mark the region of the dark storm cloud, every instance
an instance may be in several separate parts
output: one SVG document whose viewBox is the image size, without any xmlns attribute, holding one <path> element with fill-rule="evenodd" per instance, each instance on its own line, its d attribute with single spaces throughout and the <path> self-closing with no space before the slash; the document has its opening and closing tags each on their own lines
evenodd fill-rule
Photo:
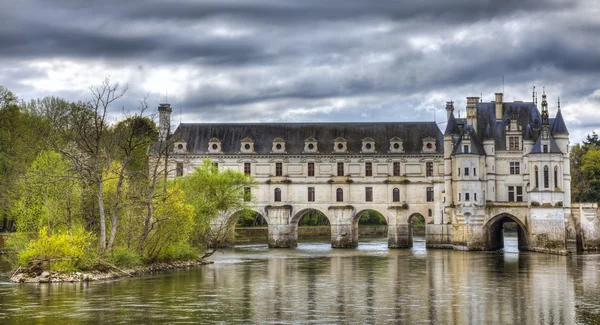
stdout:
<svg viewBox="0 0 600 325">
<path fill-rule="evenodd" d="M 123 71 L 131 87 L 130 96 L 140 97 L 150 92 L 152 100 L 159 101 L 166 89 L 141 89 L 141 83 L 156 77 L 157 69 L 177 71 L 187 76 L 177 84 L 173 104 L 184 109 L 186 118 L 206 121 L 303 119 L 308 120 L 350 120 L 404 118 L 431 119 L 434 107 L 443 107 L 445 99 L 455 99 L 457 106 L 464 105 L 464 96 L 484 94 L 487 100 L 500 89 L 502 77 L 506 77 L 508 98 L 528 101 L 532 84 L 545 85 L 557 93 L 562 91 L 564 102 L 593 106 L 597 99 L 582 101 L 600 87 L 600 6 L 596 1 L 496 0 L 478 1 L 459 0 L 379 1 L 348 0 L 318 1 L 257 0 L 249 1 L 110 1 L 93 2 L 73 0 L 25 1 L 8 0 L 1 5 L 10 10 L 0 10 L 0 63 L 10 62 L 9 67 L 0 68 L 0 83 L 29 96 L 50 95 L 36 90 L 35 74 L 50 80 L 54 65 L 44 68 L 31 62 L 74 61 L 89 69 Z M 588 110 L 574 107 L 572 111 L 585 118 Z M 75 89 L 65 89 L 52 94 L 74 95 Z M 82 87 L 76 100 L 86 95 L 89 84 Z M 99 75 L 96 84 L 104 77 Z"/>
</svg>

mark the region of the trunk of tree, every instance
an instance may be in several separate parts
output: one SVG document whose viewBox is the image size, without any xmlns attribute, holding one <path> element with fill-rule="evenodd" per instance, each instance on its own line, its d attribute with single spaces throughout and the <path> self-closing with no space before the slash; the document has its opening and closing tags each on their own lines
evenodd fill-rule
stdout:
<svg viewBox="0 0 600 325">
<path fill-rule="evenodd" d="M 118 214 L 122 193 L 122 186 L 124 182 L 125 176 L 125 169 L 128 164 L 127 159 L 123 164 L 119 173 L 119 179 L 117 184 L 115 202 L 111 215 L 111 231 L 107 249 L 110 252 L 113 248 L 117 230 L 118 218 Z"/>
<path fill-rule="evenodd" d="M 138 250 L 140 253 L 143 252 L 144 246 L 150 232 L 151 228 L 152 219 L 153 213 L 153 208 L 152 203 L 151 201 L 146 203 L 147 210 L 147 214 L 144 226 L 144 230 L 142 235 L 138 246 Z"/>
<path fill-rule="evenodd" d="M 103 188 L 103 182 L 101 177 L 97 181 L 98 190 L 97 194 L 99 215 L 100 223 L 100 236 L 99 240 L 100 252 L 102 255 L 105 251 L 106 247 L 106 230 L 105 211 L 104 207 Z"/>
</svg>

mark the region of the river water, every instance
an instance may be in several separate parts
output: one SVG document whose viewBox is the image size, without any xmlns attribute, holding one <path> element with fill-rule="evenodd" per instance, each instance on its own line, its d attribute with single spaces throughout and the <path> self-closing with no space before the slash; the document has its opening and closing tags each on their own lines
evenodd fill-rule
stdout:
<svg viewBox="0 0 600 325">
<path fill-rule="evenodd" d="M 423 238 L 416 237 L 414 249 L 388 249 L 386 239 L 361 240 L 358 249 L 332 249 L 327 241 L 304 242 L 296 249 L 268 249 L 266 244 L 243 244 L 216 254 L 213 265 L 191 269 L 171 271 L 136 278 L 94 283 L 22 284 L 0 283 L 0 324 L 146 324 L 153 323 L 282 324 L 309 323 L 348 324 L 428 323 L 441 324 L 600 324 L 600 255 L 557 256 L 538 253 L 518 252 L 516 237 L 507 237 L 505 253 L 464 252 L 449 250 L 426 250 Z"/>
</svg>

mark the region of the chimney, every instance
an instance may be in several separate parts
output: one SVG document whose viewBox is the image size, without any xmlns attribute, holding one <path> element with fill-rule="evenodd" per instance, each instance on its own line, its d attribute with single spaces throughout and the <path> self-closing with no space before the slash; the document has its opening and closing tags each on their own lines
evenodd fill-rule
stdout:
<svg viewBox="0 0 600 325">
<path fill-rule="evenodd" d="M 467 118 L 467 125 L 468 125 L 472 126 L 477 132 L 477 104 L 479 101 L 479 97 L 467 97 L 467 104 L 466 108 Z"/>
<path fill-rule="evenodd" d="M 453 103 L 453 101 L 447 101 L 446 103 L 447 119 L 448 121 L 450 116 L 454 110 Z"/>
<path fill-rule="evenodd" d="M 163 141 L 167 138 L 169 131 L 170 133 L 171 119 L 170 121 L 172 109 L 170 104 L 165 103 L 163 104 L 159 104 L 158 110 L 159 114 L 159 125 L 158 127 L 160 140 Z"/>
<path fill-rule="evenodd" d="M 495 106 L 496 120 L 502 120 L 503 114 L 503 108 L 502 110 L 503 102 L 503 93 L 495 93 Z"/>
</svg>

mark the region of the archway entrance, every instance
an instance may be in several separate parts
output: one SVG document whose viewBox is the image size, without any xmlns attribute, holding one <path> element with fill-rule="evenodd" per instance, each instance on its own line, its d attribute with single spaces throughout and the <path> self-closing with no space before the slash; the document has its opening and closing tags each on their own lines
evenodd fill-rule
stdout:
<svg viewBox="0 0 600 325">
<path fill-rule="evenodd" d="M 357 213 L 354 219 L 357 227 L 357 240 L 360 242 L 367 242 L 376 244 L 385 242 L 387 245 L 388 231 L 388 226 L 386 218 L 378 211 L 370 209 L 366 209 Z M 385 238 L 385 240 L 379 240 Z"/>
<path fill-rule="evenodd" d="M 331 225 L 329 220 L 325 214 L 318 210 L 314 209 L 306 209 L 297 213 L 292 220 L 291 224 L 297 222 L 297 234 L 298 242 L 308 242 L 329 243 L 331 240 Z"/>
<path fill-rule="evenodd" d="M 232 225 L 233 241 L 236 243 L 246 243 L 250 242 L 255 243 L 268 243 L 268 225 L 266 219 L 258 212 L 251 210 L 243 210 L 233 214 L 229 221 Z"/>
<path fill-rule="evenodd" d="M 528 245 L 528 239 L 525 225 L 517 218 L 509 214 L 501 214 L 489 220 L 484 229 L 487 231 L 488 244 L 489 250 L 499 250 L 503 249 L 506 252 L 517 252 L 520 250 L 526 249 Z"/>
<path fill-rule="evenodd" d="M 425 247 L 425 230 L 426 224 L 425 217 L 419 213 L 415 213 L 408 217 L 409 239 L 411 241 L 413 248 L 415 245 Z"/>
</svg>

